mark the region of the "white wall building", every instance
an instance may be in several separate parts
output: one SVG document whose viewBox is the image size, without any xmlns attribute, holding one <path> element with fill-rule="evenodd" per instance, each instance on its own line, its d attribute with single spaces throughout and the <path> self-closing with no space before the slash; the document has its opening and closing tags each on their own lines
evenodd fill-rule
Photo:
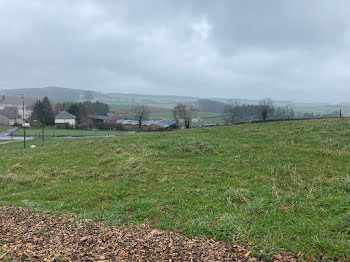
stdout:
<svg viewBox="0 0 350 262">
<path fill-rule="evenodd" d="M 33 111 L 33 107 L 31 106 L 26 106 L 24 112 L 24 116 L 25 120 L 29 119 L 31 116 Z M 22 106 L 18 106 L 18 112 L 21 117 L 22 119 L 23 117 L 23 108 Z"/>
<path fill-rule="evenodd" d="M 73 127 L 75 127 L 76 121 L 76 116 L 73 115 L 65 111 L 62 111 L 60 114 L 55 117 L 55 125 L 63 125 L 68 124 Z"/>
</svg>

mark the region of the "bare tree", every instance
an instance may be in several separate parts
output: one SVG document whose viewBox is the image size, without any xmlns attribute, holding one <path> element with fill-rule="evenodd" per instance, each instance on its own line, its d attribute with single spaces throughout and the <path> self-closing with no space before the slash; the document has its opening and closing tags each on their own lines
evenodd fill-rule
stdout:
<svg viewBox="0 0 350 262">
<path fill-rule="evenodd" d="M 139 121 L 138 122 L 139 128 L 141 128 L 142 123 L 150 118 L 150 110 L 147 106 L 143 105 L 137 105 L 132 108 L 131 111 L 134 115 L 135 120 Z"/>
<path fill-rule="evenodd" d="M 273 101 L 269 98 L 265 98 L 259 102 L 260 112 L 259 111 L 261 118 L 265 121 L 267 118 L 268 114 L 272 113 L 274 112 L 274 108 Z"/>
<path fill-rule="evenodd" d="M 92 101 L 94 97 L 93 92 L 89 90 L 88 90 L 84 92 L 84 99 L 87 101 Z"/>
<path fill-rule="evenodd" d="M 57 102 L 54 107 L 54 114 L 57 115 L 61 113 L 63 111 L 68 111 L 70 106 L 71 106 L 71 103 L 66 102 L 62 103 Z"/>
<path fill-rule="evenodd" d="M 179 104 L 173 109 L 173 113 L 175 121 L 179 124 L 180 122 L 184 122 L 186 128 L 190 128 L 190 125 L 192 121 L 192 119 L 196 114 L 197 111 L 195 107 L 192 105 Z"/>
<path fill-rule="evenodd" d="M 238 120 L 239 116 L 239 107 L 240 107 L 239 103 L 232 100 L 229 100 L 227 104 L 225 104 L 224 115 L 224 116 L 226 123 L 232 124 L 236 122 Z"/>
</svg>

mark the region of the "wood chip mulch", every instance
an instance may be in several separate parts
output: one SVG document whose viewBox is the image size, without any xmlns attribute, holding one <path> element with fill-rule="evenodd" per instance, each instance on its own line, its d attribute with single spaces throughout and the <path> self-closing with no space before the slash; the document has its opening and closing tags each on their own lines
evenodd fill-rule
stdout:
<svg viewBox="0 0 350 262">
<path fill-rule="evenodd" d="M 147 225 L 137 226 L 129 224 L 118 227 L 105 227 L 100 223 L 91 220 L 77 221 L 74 216 L 60 216 L 44 213 L 35 213 L 23 208 L 8 206 L 0 208 L 0 260 L 15 261 L 258 261 L 250 256 L 250 252 L 241 246 L 205 239 L 190 239 L 175 233 L 156 229 Z M 277 255 L 272 261 L 298 261 L 295 257 L 288 255 Z"/>
</svg>

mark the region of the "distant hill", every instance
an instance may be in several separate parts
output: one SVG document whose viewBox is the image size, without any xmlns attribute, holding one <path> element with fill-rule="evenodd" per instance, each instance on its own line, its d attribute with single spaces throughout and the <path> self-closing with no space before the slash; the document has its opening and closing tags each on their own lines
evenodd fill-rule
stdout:
<svg viewBox="0 0 350 262">
<path fill-rule="evenodd" d="M 44 97 L 46 96 L 50 98 L 51 99 L 59 101 L 78 101 L 82 96 L 85 91 L 85 90 L 72 89 L 59 87 L 55 87 L 51 86 L 53 87 L 37 88 L 31 88 L 15 89 L 11 89 L 3 90 L 2 93 L 9 96 L 20 96 L 24 93 L 27 97 L 39 98 L 39 99 Z"/>
<path fill-rule="evenodd" d="M 0 95 L 4 95 L 10 97 L 20 97 L 23 92 L 27 98 L 35 98 L 31 101 L 28 101 L 28 105 L 37 99 L 40 99 L 47 96 L 55 102 L 77 102 L 86 100 L 85 98 L 87 92 L 91 92 L 93 99 L 110 104 L 113 110 L 128 110 L 134 104 L 145 104 L 154 107 L 159 107 L 168 109 L 172 109 L 177 103 L 190 103 L 197 104 L 200 111 L 207 112 L 222 112 L 224 105 L 228 100 L 232 100 L 242 104 L 258 104 L 260 100 L 254 100 L 234 98 L 211 98 L 205 99 L 197 97 L 183 96 L 150 95 L 138 94 L 112 93 L 105 93 L 80 89 L 75 89 L 52 86 L 41 88 L 32 88 L 12 89 L 0 90 Z M 327 114 L 342 109 L 344 115 L 350 115 L 350 103 L 343 103 L 336 105 L 330 105 L 326 103 L 298 103 L 290 101 L 276 101 L 275 99 L 274 104 L 277 106 L 289 106 L 293 107 L 294 111 L 300 113 L 305 112 L 319 114 Z M 11 104 L 19 104 L 21 100 L 11 102 Z M 207 104 L 199 103 L 207 100 Z M 10 105 L 10 100 L 6 102 Z"/>
<path fill-rule="evenodd" d="M 198 98 L 193 97 L 179 96 L 150 95 L 136 94 L 110 93 L 105 93 L 93 91 L 90 91 L 94 99 L 105 102 L 111 104 L 117 104 L 121 103 L 132 104 L 136 103 L 149 104 L 162 104 L 166 105 L 180 103 L 188 103 L 197 101 Z M 51 99 L 57 101 L 83 101 L 88 90 L 74 89 L 59 87 L 49 86 L 51 87 L 38 88 L 34 88 L 12 89 L 2 90 L 0 93 L 5 95 L 12 96 L 21 96 L 22 93 L 25 93 L 27 97 L 40 98 L 47 96 Z"/>
</svg>

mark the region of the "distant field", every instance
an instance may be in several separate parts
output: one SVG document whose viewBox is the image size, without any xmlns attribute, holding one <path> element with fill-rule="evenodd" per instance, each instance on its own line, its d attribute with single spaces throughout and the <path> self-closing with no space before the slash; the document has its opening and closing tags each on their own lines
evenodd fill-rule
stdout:
<svg viewBox="0 0 350 262">
<path fill-rule="evenodd" d="M 162 113 L 152 113 L 151 115 L 152 119 L 162 119 L 164 118 L 173 119 L 173 113 L 171 112 L 164 112 Z M 195 117 L 199 117 L 203 118 L 212 117 L 222 116 L 223 115 L 219 113 L 215 113 L 200 112 L 196 113 Z"/>
<path fill-rule="evenodd" d="M 45 131 L 45 136 L 54 137 L 61 137 L 70 136 L 74 137 L 87 136 L 102 136 L 127 135 L 131 134 L 131 133 L 124 131 L 105 131 L 99 130 L 95 131 L 91 130 L 86 130 L 64 129 L 58 129 L 46 128 Z M 43 134 L 42 133 L 41 129 L 32 128 L 28 128 L 27 130 L 26 128 L 26 135 L 29 136 L 40 136 Z M 23 129 L 19 129 L 12 133 L 13 136 L 23 136 Z"/>
<path fill-rule="evenodd" d="M 129 103 L 131 104 L 109 104 L 110 110 L 129 110 L 133 108 L 136 104 Z M 176 105 L 177 104 L 144 104 L 147 106 L 152 107 L 163 108 L 169 110 L 169 109 L 173 109 Z"/>
<path fill-rule="evenodd" d="M 0 125 L 0 133 L 8 130 L 12 128 L 11 126 L 6 126 Z"/>
<path fill-rule="evenodd" d="M 335 111 L 339 112 L 340 109 L 342 109 L 342 112 L 343 116 L 350 116 L 350 107 L 346 106 L 295 106 L 293 108 L 296 114 L 297 113 L 314 113 L 314 115 L 321 114 L 327 114 L 331 113 Z"/>
<path fill-rule="evenodd" d="M 0 146 L 0 203 L 24 206 L 43 211 L 48 210 L 66 213 L 74 212 L 81 218 L 103 220 L 108 224 L 119 224 L 126 221 L 138 224 L 150 224 L 158 228 L 181 232 L 188 236 L 202 236 L 232 242 L 251 243 L 250 249 L 253 256 L 268 258 L 276 252 L 284 251 L 303 254 L 305 262 L 317 255 L 324 259 L 350 260 L 350 122 L 346 119 L 329 120 L 297 121 L 183 130 L 165 133 L 151 133 L 102 139 L 62 140 L 48 140 L 45 147 L 21 149 L 22 143 L 14 143 Z M 36 140 L 27 142 L 39 144 Z"/>
<path fill-rule="evenodd" d="M 118 110 L 128 110 L 133 109 L 131 108 L 135 105 L 129 104 L 109 104 L 109 107 L 111 111 Z"/>
<path fill-rule="evenodd" d="M 214 119 L 205 119 L 204 123 L 213 123 L 213 120 L 216 124 L 218 122 L 222 123 L 222 113 L 201 112 L 199 112 L 195 115 L 202 118 L 216 118 Z M 164 112 L 151 113 L 150 118 L 153 120 L 169 119 L 172 120 L 173 118 L 173 113 L 171 112 L 166 112 L 169 111 L 169 108 L 164 108 Z M 112 104 L 111 109 L 116 110 L 130 110 L 132 107 L 132 105 L 113 105 Z M 120 114 L 119 116 L 120 118 L 133 119 L 133 115 L 130 111 L 129 113 Z M 152 105 L 156 108 L 157 108 L 161 109 L 161 105 Z"/>
<path fill-rule="evenodd" d="M 221 113 L 200 112 L 199 112 L 196 115 L 196 117 L 200 117 L 203 118 L 203 121 L 195 123 L 196 122 L 191 123 L 191 126 L 199 126 L 203 124 L 217 124 L 221 125 L 226 123 L 225 122 L 223 118 L 223 114 Z M 169 119 L 173 120 L 173 115 L 170 111 L 169 113 L 155 113 L 151 114 L 151 119 L 155 120 L 162 119 Z"/>
</svg>

